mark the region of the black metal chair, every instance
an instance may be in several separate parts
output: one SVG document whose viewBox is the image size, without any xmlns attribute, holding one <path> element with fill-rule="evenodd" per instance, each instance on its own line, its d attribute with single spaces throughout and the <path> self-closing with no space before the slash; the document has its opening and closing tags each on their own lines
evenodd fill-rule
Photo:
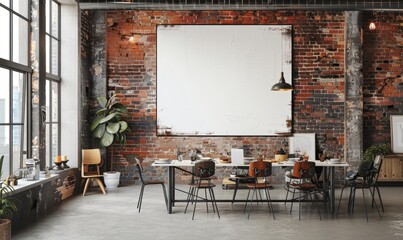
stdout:
<svg viewBox="0 0 403 240">
<path fill-rule="evenodd" d="M 207 191 L 208 189 L 213 208 L 213 212 L 217 212 L 218 218 L 220 218 L 219 210 L 218 209 L 213 188 L 217 185 L 211 182 L 212 178 L 215 173 L 215 162 L 211 160 L 199 160 L 195 162 L 193 174 L 194 179 L 189 185 L 190 188 L 188 198 L 187 204 L 185 209 L 185 213 L 186 213 L 188 206 L 191 201 L 194 206 L 192 220 L 194 220 L 195 213 L 198 200 L 203 199 L 206 203 L 207 211 L 208 213 L 208 205 Z M 205 192 L 205 197 L 203 198 L 199 196 L 199 190 L 204 188 Z"/>
<path fill-rule="evenodd" d="M 144 180 L 143 175 L 144 174 L 142 174 L 144 170 L 142 165 L 142 161 L 138 158 L 136 157 L 135 159 L 139 174 L 139 178 L 140 178 L 142 184 L 139 196 L 137 207 L 139 213 L 141 210 L 142 203 L 144 192 L 144 190 L 147 185 L 156 185 L 160 184 L 162 187 L 165 200 L 165 202 L 167 210 L 168 212 L 168 201 L 167 197 L 165 184 L 164 181 L 158 180 Z"/>
<path fill-rule="evenodd" d="M 336 214 L 337 217 L 339 211 L 344 189 L 348 187 L 350 188 L 350 192 L 348 200 L 347 213 L 354 213 L 355 198 L 357 189 L 361 189 L 362 193 L 365 212 L 366 218 L 368 222 L 368 213 L 365 195 L 364 189 L 368 189 L 371 195 L 371 198 L 377 210 L 379 216 L 381 219 L 381 215 L 378 208 L 374 198 L 374 192 L 372 191 L 373 183 L 372 185 L 373 177 L 373 161 L 363 161 L 360 165 L 357 173 L 351 174 L 345 178 L 345 183 L 341 191 L 338 207 Z"/>
<path fill-rule="evenodd" d="M 248 183 L 247 186 L 249 190 L 248 192 L 247 199 L 245 205 L 244 211 L 245 213 L 248 202 L 251 190 L 253 190 L 250 202 L 248 216 L 249 220 L 252 205 L 253 203 L 254 197 L 256 194 L 256 199 L 258 198 L 257 194 L 257 190 L 259 191 L 264 190 L 268 204 L 269 210 L 271 210 L 274 220 L 275 217 L 269 190 L 272 186 L 269 179 L 272 173 L 272 163 L 263 161 L 255 161 L 250 163 L 249 168 L 249 177 L 254 177 L 254 183 Z"/>
<path fill-rule="evenodd" d="M 376 189 L 377 193 L 381 207 L 381 208 L 384 213 L 384 207 L 382 199 L 378 185 L 378 179 L 380 174 L 380 170 L 382 166 L 383 158 L 383 156 L 381 155 L 377 155 L 374 160 L 372 171 L 372 181 L 371 179 L 372 191 L 373 195 L 372 196 L 372 207 L 373 207 L 375 203 L 374 194 L 375 196 L 375 191 Z"/>
<path fill-rule="evenodd" d="M 289 188 L 292 189 L 292 201 L 291 203 L 290 214 L 292 211 L 294 201 L 298 199 L 299 205 L 299 221 L 301 218 L 301 201 L 303 198 L 310 197 L 311 201 L 315 201 L 320 219 L 321 221 L 322 219 L 319 207 L 319 202 L 317 194 L 321 192 L 317 185 L 318 183 L 317 175 L 315 169 L 315 162 L 303 161 L 299 161 L 294 164 L 294 169 L 293 174 L 288 176 L 291 180 L 289 184 Z M 299 197 L 295 198 L 296 189 L 299 193 Z M 314 198 L 311 198 L 313 194 Z"/>
</svg>

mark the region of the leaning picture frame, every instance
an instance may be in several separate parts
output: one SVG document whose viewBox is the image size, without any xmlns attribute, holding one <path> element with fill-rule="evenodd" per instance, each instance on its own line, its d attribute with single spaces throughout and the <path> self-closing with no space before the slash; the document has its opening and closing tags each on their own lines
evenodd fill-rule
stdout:
<svg viewBox="0 0 403 240">
<path fill-rule="evenodd" d="M 391 148 L 393 153 L 403 153 L 403 115 L 391 115 L 390 118 L 391 139 Z"/>
</svg>

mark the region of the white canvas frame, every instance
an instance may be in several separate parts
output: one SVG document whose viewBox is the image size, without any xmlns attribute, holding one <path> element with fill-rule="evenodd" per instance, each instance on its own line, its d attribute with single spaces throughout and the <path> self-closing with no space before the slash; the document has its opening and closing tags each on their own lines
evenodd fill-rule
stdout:
<svg viewBox="0 0 403 240">
<path fill-rule="evenodd" d="M 316 160 L 316 152 L 315 137 L 315 133 L 296 133 L 291 137 L 289 137 L 289 153 L 294 154 L 292 153 L 304 154 L 304 153 L 308 154 L 309 158 L 309 160 Z"/>
<path fill-rule="evenodd" d="M 390 120 L 391 138 L 391 148 L 393 153 L 403 153 L 403 115 L 394 115 L 390 116 Z"/>
</svg>

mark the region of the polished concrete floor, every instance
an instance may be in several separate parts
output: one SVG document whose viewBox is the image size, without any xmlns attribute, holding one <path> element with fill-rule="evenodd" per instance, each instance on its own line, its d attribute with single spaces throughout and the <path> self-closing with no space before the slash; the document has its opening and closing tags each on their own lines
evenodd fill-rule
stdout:
<svg viewBox="0 0 403 240">
<path fill-rule="evenodd" d="M 205 204 L 197 205 L 195 220 L 192 221 L 192 209 L 185 214 L 183 212 L 185 207 L 185 203 L 177 203 L 173 210 L 173 214 L 167 214 L 163 199 L 162 191 L 160 186 L 147 186 L 145 191 L 142 210 L 139 214 L 136 208 L 140 185 L 136 184 L 132 186 L 121 187 L 104 195 L 96 188 L 92 188 L 87 196 L 78 196 L 66 201 L 52 214 L 20 232 L 13 235 L 13 240 L 32 239 L 55 239 L 59 240 L 68 239 L 134 239 L 138 240 L 147 239 L 222 239 L 307 239 L 311 240 L 320 239 L 363 239 L 367 240 L 396 239 L 403 239 L 403 187 L 382 187 L 381 191 L 383 196 L 385 211 L 380 219 L 375 209 L 369 208 L 369 222 L 366 221 L 361 193 L 357 195 L 355 210 L 353 215 L 346 213 L 347 195 L 343 198 L 340 211 L 337 217 L 327 211 L 326 207 L 322 206 L 321 210 L 323 221 L 320 221 L 319 216 L 315 208 L 309 203 L 302 204 L 302 219 L 298 221 L 298 204 L 295 205 L 290 215 L 290 204 L 274 203 L 275 221 L 269 211 L 266 204 L 253 205 L 250 220 L 243 212 L 243 203 L 237 203 L 233 206 L 229 203 L 218 203 L 221 219 L 211 212 L 207 213 Z M 272 198 L 281 198 L 285 196 L 285 192 L 281 186 L 274 186 L 271 192 Z M 231 197 L 233 190 L 223 190 L 218 186 L 215 190 L 217 198 Z M 243 190 L 238 194 L 239 199 L 245 198 L 247 191 Z M 186 191 L 187 186 L 178 186 Z M 185 197 L 178 192 L 177 197 Z M 337 190 L 337 199 L 340 194 Z"/>
</svg>

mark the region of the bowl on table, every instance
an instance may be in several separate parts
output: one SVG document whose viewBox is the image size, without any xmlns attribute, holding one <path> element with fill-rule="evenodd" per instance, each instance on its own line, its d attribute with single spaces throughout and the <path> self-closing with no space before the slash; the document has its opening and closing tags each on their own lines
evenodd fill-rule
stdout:
<svg viewBox="0 0 403 240">
<path fill-rule="evenodd" d="M 162 164 L 168 164 L 172 161 L 168 158 L 160 158 L 158 159 L 157 160 L 156 158 L 155 163 Z"/>
<path fill-rule="evenodd" d="M 337 158 L 331 158 L 330 161 L 332 163 L 340 163 L 341 161 L 341 159 Z"/>
</svg>

